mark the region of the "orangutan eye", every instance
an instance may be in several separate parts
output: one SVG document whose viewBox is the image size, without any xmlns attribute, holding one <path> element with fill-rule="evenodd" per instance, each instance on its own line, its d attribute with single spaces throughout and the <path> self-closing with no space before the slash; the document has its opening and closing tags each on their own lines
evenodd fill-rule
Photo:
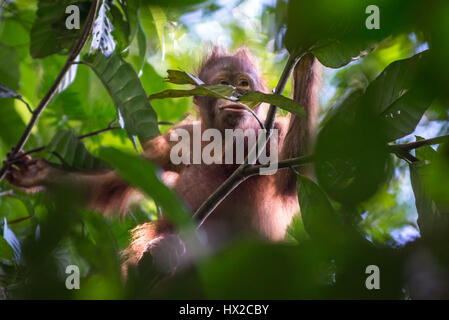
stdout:
<svg viewBox="0 0 449 320">
<path fill-rule="evenodd" d="M 239 86 L 244 87 L 248 87 L 249 86 L 249 82 L 245 80 L 242 80 L 239 85 Z"/>
<path fill-rule="evenodd" d="M 229 85 L 229 82 L 223 80 L 219 83 L 222 85 Z"/>
</svg>

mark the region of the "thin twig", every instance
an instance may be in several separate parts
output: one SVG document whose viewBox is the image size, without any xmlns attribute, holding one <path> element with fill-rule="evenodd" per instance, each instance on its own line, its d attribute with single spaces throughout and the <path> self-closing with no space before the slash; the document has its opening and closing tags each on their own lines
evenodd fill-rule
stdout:
<svg viewBox="0 0 449 320">
<path fill-rule="evenodd" d="M 396 144 L 390 145 L 388 146 L 390 151 L 391 152 L 395 153 L 399 150 L 406 151 L 410 151 L 414 149 L 426 146 L 444 143 L 445 142 L 449 142 L 449 135 L 445 135 L 445 136 L 436 137 L 434 138 L 421 140 L 408 143 L 400 144 Z"/>
<path fill-rule="evenodd" d="M 60 83 L 68 70 L 85 45 L 90 35 L 93 22 L 101 0 L 95 0 L 91 5 L 86 21 L 80 36 L 72 51 L 66 61 L 62 69 L 52 85 L 37 107 L 33 112 L 32 116 L 26 128 L 18 142 L 13 149 L 8 158 L 10 159 L 15 157 L 18 152 L 23 148 L 27 141 L 35 124 L 37 123 L 42 113 L 48 105 L 55 94 L 56 93 Z M 8 164 L 4 164 L 0 171 L 0 181 L 4 178 L 9 166 Z"/>
<path fill-rule="evenodd" d="M 46 149 L 49 146 L 40 146 L 42 147 L 35 148 L 23 153 L 15 155 L 17 156 L 7 161 L 6 160 L 5 164 L 12 164 L 16 162 L 22 158 L 30 154 L 40 152 Z M 108 131 L 121 129 L 121 127 L 116 126 L 114 127 L 109 127 L 102 129 L 86 134 L 78 136 L 77 138 L 81 140 L 90 137 L 95 136 Z"/>
<path fill-rule="evenodd" d="M 158 125 L 174 125 L 174 123 L 173 122 L 165 121 L 160 121 L 159 120 Z"/>
<path fill-rule="evenodd" d="M 242 104 L 241 104 L 245 109 L 246 110 L 250 113 L 252 114 L 252 115 L 256 120 L 261 128 L 262 129 L 266 129 L 263 123 L 254 111 L 255 110 L 253 110 L 246 105 Z"/>
<path fill-rule="evenodd" d="M 279 162 L 274 164 L 258 165 L 253 165 L 248 167 L 244 170 L 244 174 L 247 178 L 248 177 L 259 174 L 260 170 L 261 169 L 266 168 L 270 166 L 275 168 L 277 169 L 292 168 L 305 165 L 313 162 L 314 158 L 312 154 L 307 156 L 295 157 L 296 158 L 287 159 L 280 161 Z"/>
<path fill-rule="evenodd" d="M 449 142 L 449 134 L 444 136 L 436 137 L 434 138 L 421 140 L 408 143 L 400 144 L 394 144 L 388 145 L 389 152 L 394 154 L 398 157 L 402 159 L 411 163 L 419 161 L 419 159 L 412 155 L 409 151 L 422 147 L 427 146 Z"/>
<path fill-rule="evenodd" d="M 29 219 L 33 218 L 33 216 L 26 216 L 24 217 L 23 217 L 11 220 L 6 223 L 9 225 L 16 224 Z"/>
<path fill-rule="evenodd" d="M 95 136 L 108 131 L 121 129 L 121 127 L 117 126 L 113 126 L 109 127 L 102 129 L 86 134 L 78 136 L 78 139 L 82 140 L 83 139 L 89 137 Z"/>
<path fill-rule="evenodd" d="M 30 154 L 36 153 L 44 150 L 49 146 L 41 146 L 16 155 L 16 157 L 11 159 L 7 161 L 5 161 L 5 164 L 12 164 L 16 162 L 20 159 Z M 99 130 L 82 135 L 78 136 L 77 138 L 81 140 L 90 137 L 95 136 L 108 131 L 123 129 L 119 126 L 111 126 L 114 122 L 111 122 L 110 126 Z M 165 121 L 160 121 L 159 120 L 158 125 L 173 125 L 173 123 Z"/>
<path fill-rule="evenodd" d="M 30 113 L 33 114 L 33 111 L 28 103 L 20 96 L 17 98 L 19 100 L 26 105 L 27 108 Z"/>
<path fill-rule="evenodd" d="M 196 211 L 193 216 L 198 222 L 197 228 L 200 228 L 204 222 L 217 206 L 239 185 L 249 177 L 244 173 L 252 167 L 248 162 L 248 157 L 246 157 L 245 161 L 208 197 Z M 284 90 L 289 77 L 300 57 L 290 56 L 285 67 L 275 90 L 275 94 L 281 94 Z M 270 105 L 264 125 L 267 130 L 267 137 L 266 142 L 269 140 L 275 120 L 277 109 L 275 105 Z M 257 146 L 254 146 L 249 153 L 255 152 Z M 260 150 L 256 157 L 262 152 L 264 148 L 260 148 Z"/>
</svg>

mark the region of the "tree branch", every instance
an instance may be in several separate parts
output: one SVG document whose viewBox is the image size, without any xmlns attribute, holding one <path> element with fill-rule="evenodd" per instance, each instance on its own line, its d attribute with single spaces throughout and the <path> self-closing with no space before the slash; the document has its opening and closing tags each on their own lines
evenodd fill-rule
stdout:
<svg viewBox="0 0 449 320">
<path fill-rule="evenodd" d="M 199 220 L 198 229 L 211 213 L 237 186 L 248 178 L 259 173 L 259 169 L 267 167 L 269 165 L 249 165 L 246 158 L 244 163 L 232 173 L 233 174 L 220 185 L 215 192 L 210 195 L 194 214 L 194 218 Z M 389 151 L 395 154 L 399 157 L 410 162 L 415 162 L 419 160 L 409 153 L 411 150 L 429 145 L 438 144 L 449 141 L 449 135 L 403 144 L 391 145 L 388 146 Z M 314 161 L 313 155 L 299 157 L 280 161 L 277 165 L 277 169 L 287 168 L 291 168 L 307 164 Z M 291 71 L 299 59 L 290 58 L 286 66 L 276 89 L 275 93 L 280 94 L 284 89 Z M 268 131 L 266 140 L 268 141 L 275 119 L 277 108 L 276 106 L 271 105 L 266 118 L 265 125 Z"/>
<path fill-rule="evenodd" d="M 12 158 L 5 162 L 5 163 L 9 164 L 13 164 L 14 163 L 18 160 L 26 156 L 27 155 L 35 153 L 40 152 L 46 149 L 49 146 L 41 146 L 16 155 L 16 157 Z M 90 137 L 95 136 L 108 131 L 123 129 L 119 126 L 110 126 L 105 128 L 95 131 L 82 135 L 78 136 L 77 138 L 81 140 Z M 159 120 L 158 125 L 173 125 L 173 123 L 165 121 L 160 121 Z"/>
<path fill-rule="evenodd" d="M 401 144 L 397 144 L 389 145 L 388 147 L 390 152 L 396 153 L 396 152 L 400 150 L 403 151 L 410 151 L 414 149 L 426 146 L 444 143 L 445 142 L 449 142 L 449 135 L 445 135 L 445 136 L 436 137 L 434 138 L 421 140 L 408 143 Z"/>
<path fill-rule="evenodd" d="M 30 136 L 32 129 L 39 119 L 41 115 L 55 94 L 60 83 L 63 79 L 66 73 L 88 40 L 97 11 L 101 0 L 95 0 L 91 5 L 86 21 L 80 36 L 72 51 L 66 61 L 62 69 L 52 85 L 35 110 L 33 111 L 32 116 L 26 128 L 18 142 L 13 148 L 12 152 L 9 154 L 8 159 L 14 158 L 19 151 L 23 148 Z M 0 182 L 4 177 L 9 168 L 8 161 L 7 161 L 0 170 Z"/>
<path fill-rule="evenodd" d="M 400 144 L 396 144 L 388 145 L 388 149 L 390 153 L 394 153 L 398 157 L 411 163 L 419 161 L 419 159 L 412 155 L 410 151 L 421 147 L 444 143 L 445 142 L 449 142 L 449 134 L 444 136 L 436 137 L 434 138 L 421 140 L 408 143 Z"/>
<path fill-rule="evenodd" d="M 241 183 L 249 177 L 244 171 L 251 170 L 252 166 L 248 162 L 248 157 L 246 157 L 244 163 L 237 168 L 201 205 L 193 215 L 194 219 L 199 221 L 197 228 L 200 228 L 204 222 L 217 206 Z M 276 94 L 281 94 L 284 90 L 289 77 L 297 62 L 299 61 L 300 57 L 294 56 L 290 56 L 274 92 Z M 271 135 L 277 111 L 277 107 L 273 105 L 270 105 L 264 125 L 267 131 L 267 136 L 266 143 Z M 249 153 L 251 154 L 256 152 L 256 144 Z M 259 154 L 255 157 L 257 158 L 264 148 L 260 148 Z"/>
<path fill-rule="evenodd" d="M 40 146 L 42 147 L 35 148 L 23 153 L 18 154 L 13 158 L 6 161 L 5 164 L 9 164 L 8 165 L 12 164 L 16 162 L 22 158 L 30 154 L 40 152 L 46 149 L 49 146 Z M 81 140 L 90 137 L 95 136 L 108 131 L 121 129 L 121 127 L 117 126 L 115 127 L 109 127 L 102 129 L 86 134 L 78 136 L 77 138 Z"/>
<path fill-rule="evenodd" d="M 271 167 L 272 166 L 277 168 L 278 169 L 288 168 L 292 168 L 305 165 L 313 162 L 314 158 L 312 154 L 307 156 L 295 157 L 296 158 L 287 159 L 280 161 L 279 162 L 275 164 L 271 164 Z M 260 170 L 260 169 L 269 167 L 270 165 L 266 164 L 267 165 L 254 165 L 246 167 L 244 171 L 245 178 L 246 177 L 248 177 L 259 174 Z"/>
</svg>

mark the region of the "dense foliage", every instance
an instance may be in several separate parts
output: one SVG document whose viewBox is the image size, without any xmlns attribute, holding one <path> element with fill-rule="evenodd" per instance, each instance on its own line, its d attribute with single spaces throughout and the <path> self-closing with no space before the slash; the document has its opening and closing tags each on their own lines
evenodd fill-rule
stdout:
<svg viewBox="0 0 449 320">
<path fill-rule="evenodd" d="M 0 293 L 3 298 L 72 298 L 76 299 L 133 298 L 443 298 L 449 298 L 449 174 L 448 123 L 449 43 L 447 39 L 449 4 L 445 1 L 375 1 L 380 11 L 380 29 L 368 29 L 365 22 L 372 13 L 364 11 L 372 2 L 364 0 L 270 1 L 123 0 L 79 1 L 57 0 L 2 0 L 0 4 L 0 160 L 7 160 L 7 153 L 18 144 L 29 122 L 46 99 L 49 103 L 32 129 L 23 149 L 69 169 L 114 168 L 130 183 L 142 189 L 148 197 L 123 218 L 106 217 L 77 206 L 77 196 L 64 189 L 52 196 L 44 193 L 27 193 L 8 184 L 4 178 L 0 183 Z M 322 113 L 314 158 L 317 182 L 298 175 L 298 197 L 302 212 L 290 226 L 286 243 L 271 244 L 250 239 L 236 241 L 218 253 L 207 255 L 190 268 L 172 277 L 156 281 L 158 274 L 149 272 L 149 278 L 141 279 L 131 274 L 126 284 L 120 280 L 120 253 L 129 243 L 129 230 L 141 223 L 157 218 L 161 209 L 179 229 L 188 231 L 194 223 L 175 195 L 159 181 L 157 168 L 138 157 L 140 141 L 154 137 L 196 111 L 190 96 L 199 94 L 238 100 L 251 107 L 260 102 L 274 103 L 281 108 L 279 117 L 290 111 L 300 116 L 305 113 L 301 106 L 289 99 L 289 85 L 283 97 L 254 92 L 240 97 L 230 87 L 201 84 L 193 76 L 210 44 L 219 44 L 233 50 L 245 44 L 257 56 L 268 87 L 275 88 L 287 59 L 311 51 L 324 66 L 324 83 L 321 93 Z M 66 290 L 66 265 L 78 265 L 81 271 L 80 290 Z M 381 278 L 380 290 L 368 290 L 365 285 L 368 265 L 378 265 Z M 81 29 L 66 29 L 66 7 L 73 4 L 80 8 Z M 89 20 L 94 25 L 81 52 L 76 51 Z M 47 99 L 65 63 L 72 56 L 68 69 L 57 84 L 54 97 Z M 95 18 L 89 14 L 93 3 L 100 3 Z"/>
</svg>

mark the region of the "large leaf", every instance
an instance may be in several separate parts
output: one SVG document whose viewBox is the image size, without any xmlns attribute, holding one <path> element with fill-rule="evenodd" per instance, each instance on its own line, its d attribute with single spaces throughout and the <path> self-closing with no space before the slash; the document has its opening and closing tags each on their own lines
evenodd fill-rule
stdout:
<svg viewBox="0 0 449 320">
<path fill-rule="evenodd" d="M 424 162 L 428 161 L 431 163 L 435 161 L 433 160 L 437 160 L 438 155 L 437 151 L 433 149 L 430 145 L 426 146 L 423 146 L 419 148 L 415 149 L 415 154 L 418 159 Z M 425 139 L 424 138 L 419 136 L 414 136 L 416 137 L 416 141 L 420 141 Z"/>
<path fill-rule="evenodd" d="M 204 82 L 198 78 L 191 74 L 187 72 L 176 70 L 167 70 L 167 76 L 166 81 L 169 82 L 176 84 L 183 84 L 200 85 L 204 84 Z"/>
<path fill-rule="evenodd" d="M 297 102 L 284 96 L 276 94 L 268 94 L 257 91 L 251 91 L 239 97 L 239 101 L 240 101 L 251 106 L 256 105 L 263 102 L 267 103 L 272 104 L 278 107 L 294 114 L 306 120 L 307 116 L 305 111 L 303 106 L 302 106 Z"/>
<path fill-rule="evenodd" d="M 12 90 L 17 90 L 19 87 L 20 74 L 19 65 L 19 57 L 15 49 L 0 42 L 0 78 L 1 84 L 6 86 Z"/>
<path fill-rule="evenodd" d="M 119 172 L 117 173 L 124 179 L 144 192 L 153 199 L 157 204 L 161 206 L 167 218 L 178 227 L 186 227 L 192 225 L 191 216 L 186 209 L 181 203 L 179 198 L 175 193 L 162 183 L 156 174 L 156 168 L 148 161 L 140 157 L 119 151 L 113 148 L 102 148 L 100 151 L 100 156 Z"/>
<path fill-rule="evenodd" d="M 141 141 L 151 139 L 159 135 L 159 131 L 157 123 L 157 115 L 150 104 L 146 94 L 138 77 L 131 65 L 126 62 L 116 53 L 113 54 L 108 58 L 99 53 L 85 57 L 85 61 L 95 72 L 101 80 L 107 89 L 119 112 L 123 117 L 125 129 L 130 136 L 138 136 Z"/>
<path fill-rule="evenodd" d="M 311 50 L 324 65 L 335 68 L 343 66 L 357 58 L 367 50 L 371 49 L 374 43 L 378 42 L 404 29 L 411 30 L 411 21 L 406 17 L 407 11 L 412 6 L 404 1 L 376 1 L 375 5 L 380 8 L 381 24 L 380 29 L 368 29 L 365 24 L 368 14 L 365 13 L 366 8 L 374 3 L 368 0 L 345 0 L 337 2 L 330 0 L 319 0 L 313 1 L 301 0 L 289 1 L 286 23 L 287 28 L 284 40 L 287 50 L 295 56 Z M 403 26 L 397 22 L 403 22 Z"/>
<path fill-rule="evenodd" d="M 113 29 L 111 33 L 112 37 L 116 44 L 116 50 L 124 54 L 127 54 L 129 48 L 130 42 L 129 38 L 130 36 L 130 27 L 129 22 L 126 17 L 119 8 L 115 5 L 110 5 L 110 12 L 112 21 Z"/>
<path fill-rule="evenodd" d="M 194 89 L 182 90 L 171 89 L 149 95 L 149 100 L 158 99 L 173 98 L 195 96 L 206 96 L 215 98 L 224 99 L 235 102 L 241 102 L 251 107 L 253 107 L 261 103 L 267 103 L 275 105 L 279 107 L 303 118 L 308 117 L 304 109 L 300 104 L 293 100 L 277 94 L 268 94 L 257 91 L 250 91 L 243 94 L 239 93 L 235 87 L 228 85 L 213 85 L 205 84 L 198 78 L 186 72 L 174 70 L 168 70 L 168 76 L 167 81 L 177 84 L 185 84 L 196 85 Z"/>
<path fill-rule="evenodd" d="M 207 96 L 217 98 L 225 99 L 233 101 L 238 101 L 238 98 L 232 95 L 235 91 L 233 87 L 224 85 L 202 85 L 191 89 L 185 90 L 169 89 L 158 93 L 152 94 L 149 97 L 150 100 L 156 99 L 175 98 L 181 97 L 200 96 Z"/>
<path fill-rule="evenodd" d="M 20 72 L 19 67 L 19 58 L 15 49 L 0 43 L 0 81 L 2 85 L 0 89 L 0 98 L 18 98 L 21 96 L 15 92 L 19 87 Z M 1 126 L 0 135 L 1 139 L 9 146 L 12 146 L 19 138 L 21 133 L 25 127 L 25 125 L 22 119 L 14 108 L 14 101 L 11 99 L 1 100 L 0 111 L 0 128 Z"/>
<path fill-rule="evenodd" d="M 77 137 L 73 131 L 69 130 L 61 130 L 56 133 L 47 148 L 48 151 L 56 155 L 60 159 L 63 164 L 75 169 L 94 169 L 105 168 L 105 164 L 99 159 L 95 157 L 89 152 L 81 141 Z"/>
<path fill-rule="evenodd" d="M 145 66 L 146 58 L 147 46 L 145 33 L 143 30 L 139 19 L 138 24 L 137 33 L 137 37 L 139 52 L 139 57 L 141 61 L 140 67 L 139 70 L 139 76 L 140 76 L 143 70 L 144 64 Z"/>
<path fill-rule="evenodd" d="M 370 45 L 364 42 L 358 43 L 349 43 L 344 41 L 338 40 L 331 41 L 326 41 L 326 44 L 318 45 L 314 48 L 311 51 L 320 62 L 324 65 L 331 68 L 339 68 L 344 66 L 350 62 L 357 60 L 369 52 Z"/>
<path fill-rule="evenodd" d="M 388 176 L 387 165 L 389 156 L 386 146 L 386 142 L 381 129 L 380 117 L 360 102 L 363 93 L 361 89 L 346 93 L 342 100 L 326 120 L 318 135 L 315 151 L 316 160 L 315 165 L 317 178 L 320 184 L 329 195 L 340 202 L 353 205 L 367 199 L 374 194 L 385 181 Z"/>
<path fill-rule="evenodd" d="M 338 226 L 339 224 L 335 210 L 325 194 L 318 185 L 308 178 L 298 174 L 297 179 L 298 200 L 301 210 L 301 214 L 305 229 L 312 238 L 319 239 L 324 239 L 335 236 L 338 236 Z"/>
<path fill-rule="evenodd" d="M 120 6 L 121 6 L 126 16 L 129 26 L 129 41 L 132 42 L 136 36 L 138 31 L 138 28 L 141 27 L 140 22 L 139 16 L 140 6 L 140 0 L 129 0 L 127 1 L 123 1 L 119 2 Z"/>
<path fill-rule="evenodd" d="M 430 105 L 433 99 L 433 95 L 427 91 L 422 89 L 421 79 L 423 70 L 428 60 L 428 53 L 424 52 L 414 56 L 411 58 L 398 61 L 392 63 L 369 85 L 363 98 L 362 103 L 368 105 L 373 111 L 381 116 L 383 124 L 383 128 L 386 138 L 390 141 L 395 140 L 413 132 L 425 112 Z"/>
<path fill-rule="evenodd" d="M 14 258 L 14 253 L 11 247 L 5 239 L 1 236 L 0 237 L 0 259 L 12 260 L 13 256 Z"/>
<path fill-rule="evenodd" d="M 31 36 L 30 53 L 33 58 L 42 58 L 55 53 L 68 53 L 75 43 L 79 36 L 80 30 L 75 29 L 69 30 L 66 26 L 66 19 L 68 16 L 65 12 L 68 5 L 77 5 L 80 10 L 80 25 L 82 26 L 90 6 L 91 1 L 81 1 L 75 2 L 68 0 L 39 0 L 37 14 L 31 30 Z"/>
<path fill-rule="evenodd" d="M 164 58 L 165 52 L 165 45 L 164 28 L 166 21 L 167 23 L 167 18 L 164 11 L 161 7 L 157 6 L 150 6 L 149 9 L 153 18 L 159 40 L 161 53 L 162 53 L 162 58 Z"/>
<path fill-rule="evenodd" d="M 30 112 L 32 112 L 27 102 L 23 99 L 21 95 L 17 93 L 13 90 L 4 85 L 0 84 L 0 98 L 12 98 L 17 99 L 25 104 Z"/>
<path fill-rule="evenodd" d="M 426 177 L 428 174 L 428 170 L 431 170 L 431 165 L 427 165 L 420 161 L 420 162 L 410 164 L 410 177 L 415 199 L 416 206 L 418 213 L 418 223 L 420 230 L 421 236 L 427 239 L 431 238 L 436 239 L 441 238 L 448 239 L 449 225 L 449 207 L 434 200 L 429 192 L 429 187 L 426 183 Z"/>
</svg>

